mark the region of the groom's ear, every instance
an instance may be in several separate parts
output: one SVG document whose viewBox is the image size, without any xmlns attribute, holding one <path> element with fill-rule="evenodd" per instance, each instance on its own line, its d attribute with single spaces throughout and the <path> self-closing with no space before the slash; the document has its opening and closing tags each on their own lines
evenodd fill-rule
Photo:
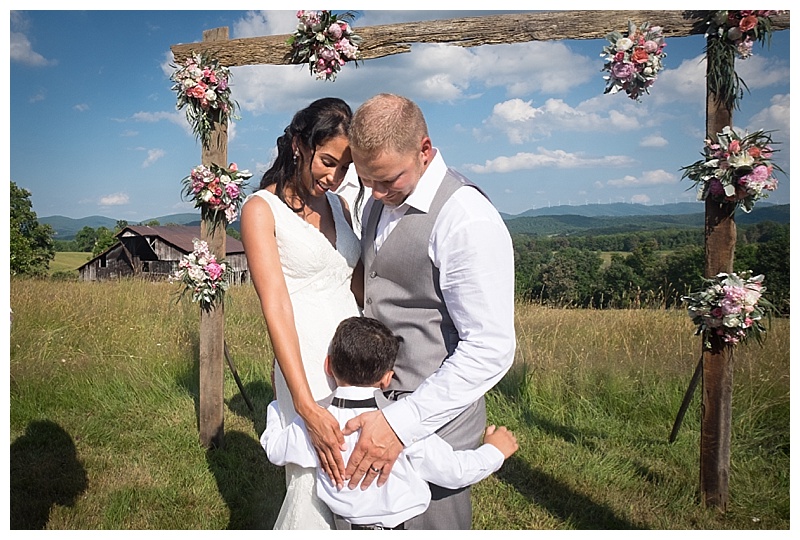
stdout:
<svg viewBox="0 0 800 540">
<path fill-rule="evenodd" d="M 330 359 L 329 355 L 326 355 L 324 362 L 324 370 L 327 376 L 333 377 L 334 376 L 330 368 Z"/>
</svg>

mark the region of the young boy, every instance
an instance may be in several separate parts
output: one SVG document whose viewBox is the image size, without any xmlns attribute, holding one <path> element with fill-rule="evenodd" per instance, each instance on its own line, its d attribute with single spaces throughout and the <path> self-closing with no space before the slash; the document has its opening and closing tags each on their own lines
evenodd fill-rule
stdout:
<svg viewBox="0 0 800 540">
<path fill-rule="evenodd" d="M 306 467 L 317 467 L 317 494 L 338 518 L 336 523 L 352 529 L 402 529 L 405 521 L 425 511 L 432 500 L 428 482 L 451 489 L 458 489 L 482 480 L 500 468 L 504 460 L 519 448 L 515 436 L 504 427 L 488 426 L 485 432 L 484 443 L 479 449 L 457 451 L 435 434 L 425 438 L 405 448 L 392 468 L 389 480 L 379 488 L 375 482 L 366 489 L 337 488 L 319 466 L 317 455 L 309 440 L 304 423 L 299 417 L 285 428 L 281 427 L 277 401 L 273 401 L 268 408 L 266 429 L 261 437 L 261 443 L 270 461 L 279 467 L 291 462 Z M 381 392 L 389 383 L 393 375 L 392 369 L 402 338 L 394 335 L 383 323 L 367 317 L 352 317 L 342 321 L 335 332 L 325 364 L 326 372 L 336 380 L 337 387 L 329 409 L 342 426 L 350 419 L 367 410 L 375 410 L 379 403 L 388 403 Z M 358 437 L 357 433 L 345 437 L 347 448 L 342 454 L 346 463 Z"/>
</svg>

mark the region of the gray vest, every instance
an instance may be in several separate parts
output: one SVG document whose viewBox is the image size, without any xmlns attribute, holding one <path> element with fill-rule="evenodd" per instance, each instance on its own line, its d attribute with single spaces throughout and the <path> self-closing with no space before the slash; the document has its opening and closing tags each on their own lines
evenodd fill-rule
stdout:
<svg viewBox="0 0 800 540">
<path fill-rule="evenodd" d="M 388 389 L 400 394 L 412 392 L 452 354 L 460 340 L 459 336 L 445 305 L 439 285 L 439 272 L 428 256 L 428 245 L 433 227 L 443 205 L 456 190 L 466 185 L 478 188 L 454 170 L 449 169 L 433 200 L 428 214 L 410 207 L 376 254 L 374 240 L 383 204 L 375 200 L 370 213 L 366 218 L 362 235 L 362 254 L 365 272 L 364 315 L 381 321 L 403 340 L 394 369 L 395 375 Z M 459 416 L 436 432 L 458 450 L 478 447 L 486 423 L 484 399 L 480 398 Z"/>
</svg>

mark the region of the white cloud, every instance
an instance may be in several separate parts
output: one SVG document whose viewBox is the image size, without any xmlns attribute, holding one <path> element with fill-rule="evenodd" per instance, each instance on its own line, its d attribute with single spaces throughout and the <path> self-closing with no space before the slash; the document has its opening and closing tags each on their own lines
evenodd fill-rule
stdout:
<svg viewBox="0 0 800 540">
<path fill-rule="evenodd" d="M 39 101 L 43 101 L 46 97 L 46 92 L 44 89 L 40 89 L 37 93 L 34 94 L 29 97 L 29 103 L 35 103 Z"/>
<path fill-rule="evenodd" d="M 555 131 L 593 132 L 613 130 L 630 131 L 640 128 L 640 123 L 636 115 L 626 111 L 611 110 L 606 114 L 594 111 L 596 103 L 590 101 L 573 108 L 562 100 L 553 98 L 549 99 L 540 107 L 533 107 L 530 101 L 523 101 L 516 98 L 495 105 L 491 116 L 484 121 L 484 125 L 505 135 L 512 144 L 520 144 L 526 141 L 551 135 Z"/>
<path fill-rule="evenodd" d="M 645 171 L 638 177 L 630 176 L 626 176 L 620 179 L 608 180 L 607 185 L 620 188 L 631 187 L 635 186 L 637 187 L 661 185 L 676 184 L 679 180 L 677 176 L 669 172 L 659 169 L 660 170 Z"/>
<path fill-rule="evenodd" d="M 57 63 L 55 60 L 49 60 L 33 50 L 32 45 L 27 36 L 20 32 L 10 32 L 10 61 L 17 62 L 28 65 L 37 67 L 53 65 Z"/>
<path fill-rule="evenodd" d="M 644 137 L 639 144 L 642 147 L 657 148 L 666 146 L 670 143 L 666 139 L 659 134 L 653 134 Z"/>
<path fill-rule="evenodd" d="M 85 103 L 81 103 L 74 106 L 73 105 L 73 109 L 78 111 L 80 112 L 84 112 L 88 110 L 89 110 L 89 105 Z"/>
<path fill-rule="evenodd" d="M 631 197 L 631 203 L 640 204 L 645 204 L 649 202 L 651 200 L 649 196 L 645 194 L 636 194 Z"/>
<path fill-rule="evenodd" d="M 520 152 L 513 156 L 501 156 L 491 160 L 487 160 L 484 165 L 470 164 L 464 165 L 465 169 L 475 173 L 504 173 L 518 170 L 531 169 L 542 167 L 549 167 L 567 169 L 593 167 L 612 167 L 629 165 L 634 161 L 626 156 L 618 156 L 610 155 L 597 158 L 585 157 L 579 153 L 569 153 L 562 150 L 549 151 L 543 148 L 537 148 L 538 153 Z"/>
<path fill-rule="evenodd" d="M 773 138 L 784 142 L 788 142 L 790 131 L 790 94 L 779 94 L 772 97 L 771 101 L 769 106 L 753 115 L 748 122 L 747 131 L 752 132 L 759 130 L 774 131 Z"/>
<path fill-rule="evenodd" d="M 193 136 L 192 129 L 186 118 L 184 111 L 176 111 L 172 112 L 160 111 L 154 112 L 140 111 L 133 114 L 131 118 L 137 122 L 152 123 L 156 123 L 164 120 L 176 125 L 183 129 L 188 134 Z"/>
<path fill-rule="evenodd" d="M 147 157 L 142 164 L 143 169 L 144 168 L 148 167 L 154 163 L 158 160 L 166 155 L 166 152 L 162 149 L 155 148 L 157 149 L 151 149 L 147 150 Z"/>
<path fill-rule="evenodd" d="M 118 206 L 128 204 L 129 200 L 128 194 L 122 192 L 103 196 L 99 199 L 98 204 L 102 206 Z"/>
<path fill-rule="evenodd" d="M 533 41 L 517 44 L 505 44 L 481 46 L 471 50 L 472 61 L 470 65 L 475 77 L 491 87 L 504 86 L 510 96 L 521 96 L 536 92 L 548 94 L 561 94 L 588 81 L 594 76 L 591 60 L 570 50 L 564 43 L 556 42 Z"/>
<path fill-rule="evenodd" d="M 297 24 L 296 10 L 270 10 L 268 11 L 248 11 L 244 18 L 234 22 L 232 36 L 233 39 L 252 37 L 287 34 L 292 32 Z"/>
</svg>

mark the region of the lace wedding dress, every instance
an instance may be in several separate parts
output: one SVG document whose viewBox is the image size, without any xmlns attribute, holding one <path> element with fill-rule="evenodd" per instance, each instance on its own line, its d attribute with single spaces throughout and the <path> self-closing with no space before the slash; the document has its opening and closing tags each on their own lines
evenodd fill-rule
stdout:
<svg viewBox="0 0 800 540">
<path fill-rule="evenodd" d="M 360 257 L 360 242 L 345 218 L 340 199 L 333 193 L 326 193 L 334 218 L 336 233 L 336 247 L 332 246 L 323 233 L 300 217 L 275 195 L 266 190 L 260 190 L 249 197 L 259 196 L 270 204 L 274 216 L 276 239 L 285 280 L 291 300 L 304 368 L 314 399 L 319 400 L 329 396 L 334 388 L 334 381 L 326 376 L 323 365 L 330 341 L 340 321 L 348 317 L 361 315 L 350 288 L 353 269 Z M 288 464 L 286 468 L 287 492 L 274 529 L 334 529 L 332 513 L 317 497 L 315 489 L 315 470 Z M 283 425 L 290 423 L 297 415 L 284 377 L 276 363 L 274 391 L 280 407 Z"/>
</svg>

